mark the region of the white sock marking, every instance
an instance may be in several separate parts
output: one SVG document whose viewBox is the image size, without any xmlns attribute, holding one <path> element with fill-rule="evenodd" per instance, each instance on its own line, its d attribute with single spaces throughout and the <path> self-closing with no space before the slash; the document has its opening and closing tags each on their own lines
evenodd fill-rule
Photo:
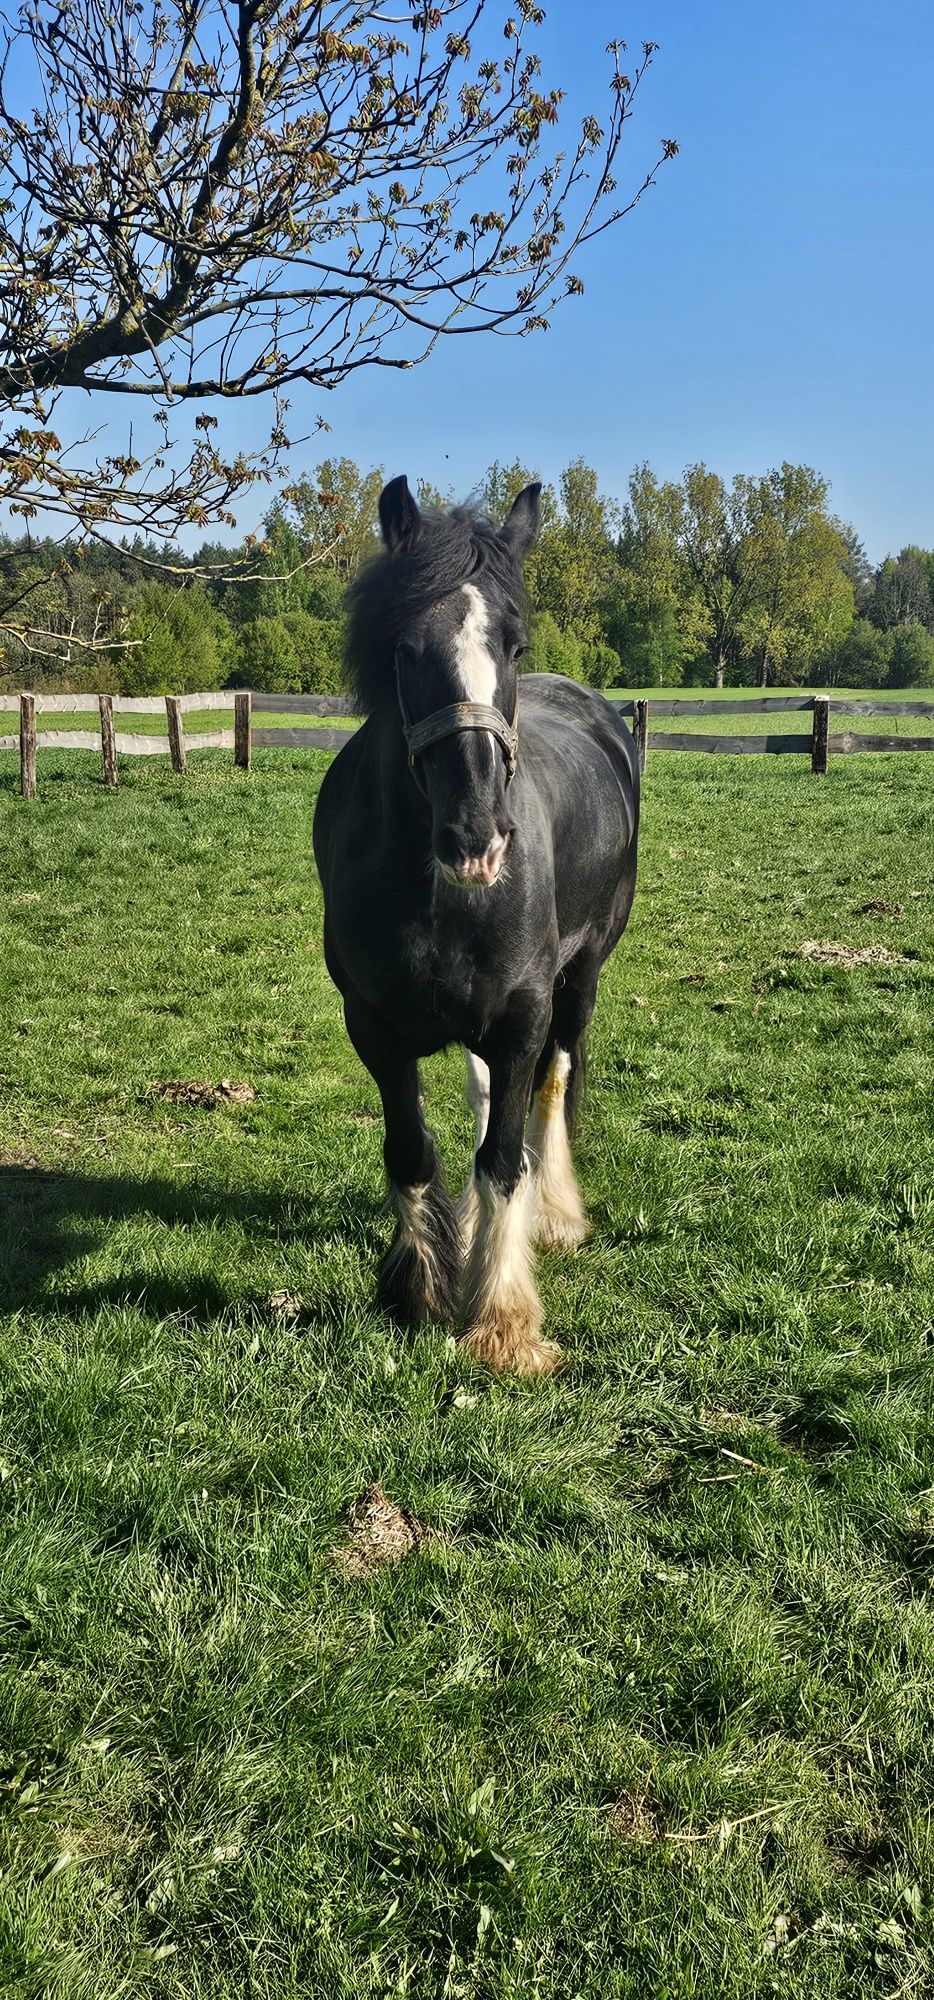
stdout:
<svg viewBox="0 0 934 2000">
<path fill-rule="evenodd" d="M 490 1098 L 490 1072 L 486 1063 L 470 1051 L 465 1049 L 467 1068 L 466 1093 L 468 1106 L 473 1113 L 475 1121 L 475 1151 L 479 1149 L 486 1135 L 488 1122 Z"/>
<path fill-rule="evenodd" d="M 589 1232 L 575 1176 L 565 1117 L 564 1100 L 571 1067 L 570 1054 L 559 1048 L 555 1052 L 547 1074 L 533 1101 L 526 1137 L 527 1146 L 533 1161 L 537 1198 L 536 1237 L 541 1244 L 557 1247 L 569 1247 L 582 1241 Z"/>
<path fill-rule="evenodd" d="M 486 1135 L 489 1115 L 490 1093 L 490 1072 L 486 1063 L 465 1048 L 465 1055 L 467 1067 L 466 1092 L 467 1103 L 474 1116 L 475 1126 L 474 1151 L 478 1151 Z M 475 1167 L 472 1167 L 458 1204 L 457 1212 L 462 1244 L 465 1255 L 470 1253 L 478 1223 L 480 1210 Z"/>
</svg>

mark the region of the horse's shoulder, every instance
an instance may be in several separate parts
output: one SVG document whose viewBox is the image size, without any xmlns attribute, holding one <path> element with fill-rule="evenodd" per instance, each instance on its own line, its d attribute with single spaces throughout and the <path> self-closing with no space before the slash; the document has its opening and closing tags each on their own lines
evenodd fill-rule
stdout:
<svg viewBox="0 0 934 2000">
<path fill-rule="evenodd" d="M 359 729 L 348 733 L 347 741 L 330 760 L 318 790 L 313 819 L 313 843 L 319 867 L 325 859 L 331 834 L 352 799 L 361 771 L 365 768 L 370 747 L 367 726 L 365 721 Z"/>
</svg>

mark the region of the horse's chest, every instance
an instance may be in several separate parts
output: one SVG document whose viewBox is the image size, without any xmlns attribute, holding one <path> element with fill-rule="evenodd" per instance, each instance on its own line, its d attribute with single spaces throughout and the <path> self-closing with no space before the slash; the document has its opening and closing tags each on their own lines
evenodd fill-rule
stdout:
<svg viewBox="0 0 934 2000">
<path fill-rule="evenodd" d="M 488 953 L 471 936 L 429 927 L 416 927 L 409 937 L 405 957 L 405 970 L 411 983 L 412 994 L 435 1016 L 447 1024 L 453 1034 L 461 1036 L 488 1018 L 502 992 L 502 970 L 495 975 L 488 962 Z"/>
</svg>

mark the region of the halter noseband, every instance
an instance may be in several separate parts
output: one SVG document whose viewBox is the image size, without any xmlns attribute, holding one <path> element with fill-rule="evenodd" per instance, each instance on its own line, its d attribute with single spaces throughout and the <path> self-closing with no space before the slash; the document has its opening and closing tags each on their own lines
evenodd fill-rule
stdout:
<svg viewBox="0 0 934 2000">
<path fill-rule="evenodd" d="M 447 736 L 469 730 L 478 730 L 490 733 L 499 741 L 506 753 L 506 781 L 507 787 L 516 773 L 518 746 L 518 683 L 513 721 L 509 723 L 503 713 L 493 706 L 471 702 L 456 702 L 435 711 L 418 723 L 411 723 L 404 701 L 397 660 L 396 665 L 397 693 L 412 775 L 421 790 L 425 789 L 416 767 L 416 759 L 428 747 Z"/>
</svg>

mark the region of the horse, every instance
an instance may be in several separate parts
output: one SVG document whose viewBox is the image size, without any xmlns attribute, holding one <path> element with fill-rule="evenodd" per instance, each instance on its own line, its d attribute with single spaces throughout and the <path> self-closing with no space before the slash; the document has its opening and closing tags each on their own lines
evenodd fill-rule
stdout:
<svg viewBox="0 0 934 2000">
<path fill-rule="evenodd" d="M 541 486 L 526 485 L 499 530 L 474 508 L 422 512 L 402 475 L 385 486 L 378 503 L 383 545 L 350 589 L 346 666 L 363 723 L 333 761 L 320 788 L 312 838 L 324 899 L 325 963 L 341 995 L 348 1038 L 379 1089 L 384 1119 L 384 1159 L 397 1225 L 377 1281 L 381 1305 L 405 1324 L 434 1319 L 456 1325 L 466 1352 L 488 1367 L 534 1377 L 562 1365 L 561 1349 L 543 1334 L 532 1245 L 573 1250 L 590 1231 L 574 1172 L 570 1143 L 600 971 L 627 925 L 636 886 L 640 767 L 632 736 L 615 706 L 590 687 L 559 676 L 518 672 L 528 646 L 522 571 L 539 525 Z M 423 1109 L 418 1062 L 456 1042 L 464 1046 L 476 1141 L 473 1170 L 456 1210 Z"/>
</svg>

